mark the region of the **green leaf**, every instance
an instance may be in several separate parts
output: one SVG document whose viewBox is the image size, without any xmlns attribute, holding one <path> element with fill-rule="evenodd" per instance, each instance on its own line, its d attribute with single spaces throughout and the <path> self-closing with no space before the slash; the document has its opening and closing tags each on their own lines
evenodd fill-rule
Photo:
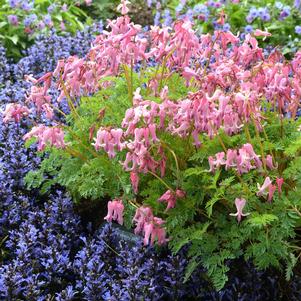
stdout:
<svg viewBox="0 0 301 301">
<path fill-rule="evenodd" d="M 293 253 L 290 253 L 289 258 L 291 260 L 287 261 L 287 263 L 285 273 L 285 275 L 286 281 L 290 281 L 292 276 L 293 276 L 293 269 L 295 266 L 298 260 Z"/>
<path fill-rule="evenodd" d="M 15 35 L 13 36 L 5 36 L 6 38 L 10 40 L 16 45 L 17 44 L 19 40 L 19 36 Z"/>
<path fill-rule="evenodd" d="M 182 282 L 186 283 L 189 279 L 192 274 L 199 265 L 201 263 L 200 261 L 196 261 L 197 257 L 196 257 L 192 259 L 189 263 L 186 269 L 184 279 L 184 281 Z"/>
<path fill-rule="evenodd" d="M 261 228 L 266 226 L 272 223 L 273 222 L 278 220 L 278 218 L 276 215 L 270 214 L 261 214 L 261 215 L 256 213 L 256 216 L 255 214 L 249 218 L 247 222 L 252 226 L 255 227 Z"/>
</svg>

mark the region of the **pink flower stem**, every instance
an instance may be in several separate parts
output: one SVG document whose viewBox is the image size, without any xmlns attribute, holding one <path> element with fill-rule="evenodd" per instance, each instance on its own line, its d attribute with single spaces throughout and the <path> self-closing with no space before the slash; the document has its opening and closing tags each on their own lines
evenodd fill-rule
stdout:
<svg viewBox="0 0 301 301">
<path fill-rule="evenodd" d="M 85 145 L 82 141 L 77 135 L 74 131 L 70 130 L 71 129 L 67 127 L 65 128 L 69 130 L 68 131 L 77 142 L 79 142 L 79 144 L 87 150 L 96 158 L 100 157 L 100 155 L 92 149 Z"/>
<path fill-rule="evenodd" d="M 166 67 L 167 62 L 170 57 L 176 49 L 178 47 L 174 47 L 164 58 L 163 60 L 162 69 L 160 80 L 159 87 L 159 93 L 162 90 L 163 86 L 163 79 Z"/>
<path fill-rule="evenodd" d="M 83 156 L 80 152 L 78 152 L 75 150 L 67 146 L 65 149 L 68 153 L 74 157 L 78 158 L 85 162 L 87 161 L 87 158 Z"/>
<path fill-rule="evenodd" d="M 179 176 L 180 178 L 180 172 L 178 160 L 176 155 L 174 151 L 165 143 L 161 141 L 162 146 L 166 148 L 172 155 L 175 161 L 176 167 L 177 173 L 176 171 L 177 177 L 177 188 L 179 187 L 180 181 Z"/>
<path fill-rule="evenodd" d="M 61 114 L 66 118 L 67 118 L 67 115 L 57 107 L 56 107 L 50 103 L 49 102 L 49 106 L 60 113 Z"/>
<path fill-rule="evenodd" d="M 257 143 L 259 144 L 261 153 L 261 157 L 263 164 L 263 166 L 264 170 L 266 176 L 267 174 L 266 161 L 264 153 L 263 145 L 261 141 L 261 139 L 258 128 L 257 128 L 255 120 L 253 115 L 251 112 L 250 117 L 251 115 L 251 119 L 254 125 L 255 132 Z"/>
<path fill-rule="evenodd" d="M 136 209 L 140 207 L 142 205 L 139 206 L 135 204 L 132 200 L 127 201 L 134 207 L 136 208 Z"/>
<path fill-rule="evenodd" d="M 129 73 L 129 69 L 127 65 L 125 63 L 123 66 L 125 76 L 127 83 L 129 98 L 131 101 L 133 98 L 133 92 L 132 75 L 132 70 L 131 72 L 131 76 Z"/>
<path fill-rule="evenodd" d="M 275 159 L 276 155 L 273 151 L 270 146 L 270 144 L 271 146 L 270 141 L 264 127 L 262 127 L 265 140 L 267 141 L 270 148 L 270 153 L 272 157 L 274 163 L 275 161 L 276 163 Z"/>
<path fill-rule="evenodd" d="M 65 95 L 67 99 L 70 110 L 74 113 L 75 116 L 76 114 L 76 117 L 80 118 L 79 114 L 78 114 L 71 98 L 67 91 L 66 87 L 62 78 L 62 75 L 60 78 L 60 83 L 63 89 Z"/>
<path fill-rule="evenodd" d="M 252 140 L 249 129 L 248 123 L 246 122 L 244 127 L 247 139 L 250 144 L 252 144 Z"/>
<path fill-rule="evenodd" d="M 148 173 L 149 173 L 155 177 L 165 186 L 166 186 L 167 189 L 174 193 L 176 192 L 162 179 L 162 178 L 156 174 L 149 170 Z"/>
</svg>

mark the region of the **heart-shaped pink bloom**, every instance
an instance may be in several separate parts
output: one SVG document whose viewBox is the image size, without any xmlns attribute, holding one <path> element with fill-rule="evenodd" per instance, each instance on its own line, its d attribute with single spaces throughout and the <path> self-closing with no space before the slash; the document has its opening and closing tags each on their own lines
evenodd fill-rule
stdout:
<svg viewBox="0 0 301 301">
<path fill-rule="evenodd" d="M 266 177 L 264 182 L 262 186 L 260 186 L 257 182 L 257 184 L 259 191 L 257 192 L 257 196 L 261 196 L 265 194 L 269 187 L 272 183 L 272 182 L 269 177 Z"/>
<path fill-rule="evenodd" d="M 114 199 L 113 201 L 109 201 L 108 204 L 108 211 L 107 215 L 104 219 L 111 223 L 112 220 L 116 220 L 121 226 L 123 223 L 123 216 L 124 206 L 122 200 L 118 199 Z"/>
<path fill-rule="evenodd" d="M 277 176 L 276 181 L 278 187 L 278 191 L 280 195 L 282 192 L 282 186 L 284 182 L 284 179 L 282 178 L 278 178 Z"/>
<path fill-rule="evenodd" d="M 240 222 L 242 217 L 245 216 L 247 216 L 251 213 L 243 213 L 243 208 L 244 208 L 246 204 L 246 200 L 242 198 L 240 199 L 241 198 L 236 198 L 235 200 L 235 204 L 237 211 L 236 213 L 231 213 L 228 215 L 235 216 L 236 216 L 238 221 L 239 222 Z"/>
</svg>

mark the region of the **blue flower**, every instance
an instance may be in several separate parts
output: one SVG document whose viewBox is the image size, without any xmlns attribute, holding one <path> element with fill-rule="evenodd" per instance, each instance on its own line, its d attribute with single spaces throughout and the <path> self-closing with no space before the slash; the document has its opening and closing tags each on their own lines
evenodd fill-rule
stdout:
<svg viewBox="0 0 301 301">
<path fill-rule="evenodd" d="M 224 31 L 227 32 L 225 31 L 230 31 L 231 26 L 230 25 L 229 23 L 225 23 L 223 26 L 223 31 Z"/>
<path fill-rule="evenodd" d="M 254 32 L 253 31 L 253 26 L 251 25 L 247 25 L 245 28 L 245 32 L 248 33 Z"/>
<path fill-rule="evenodd" d="M 296 34 L 301 35 L 301 26 L 296 26 L 295 29 L 295 33 L 298 33 Z"/>
</svg>

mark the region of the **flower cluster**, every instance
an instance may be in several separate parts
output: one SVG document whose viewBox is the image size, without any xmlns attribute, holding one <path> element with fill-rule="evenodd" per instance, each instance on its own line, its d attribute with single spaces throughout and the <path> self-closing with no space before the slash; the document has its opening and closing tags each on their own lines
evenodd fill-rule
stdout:
<svg viewBox="0 0 301 301">
<path fill-rule="evenodd" d="M 259 169 L 262 167 L 262 163 L 257 154 L 255 154 L 254 150 L 252 145 L 248 143 L 244 145 L 238 151 L 236 150 L 228 149 L 226 155 L 223 151 L 215 155 L 215 158 L 211 156 L 208 158 L 210 167 L 210 171 L 213 172 L 221 166 L 225 165 L 225 169 L 233 168 L 238 171 L 239 174 L 248 173 L 251 169 L 255 169 L 255 168 Z M 271 161 L 271 156 L 269 156 L 269 157 Z"/>
<path fill-rule="evenodd" d="M 23 138 L 27 140 L 33 137 L 38 138 L 38 150 L 40 151 L 44 150 L 47 144 L 48 144 L 57 148 L 65 148 L 66 145 L 64 141 L 64 133 L 61 128 L 55 127 L 47 127 L 43 125 L 40 125 L 32 128 L 31 131 L 26 134 Z"/>
<path fill-rule="evenodd" d="M 147 245 L 149 244 L 153 245 L 156 238 L 158 239 L 158 244 L 160 245 L 164 244 L 167 240 L 166 239 L 166 233 L 164 228 L 162 227 L 165 221 L 160 218 L 154 216 L 151 208 L 142 206 L 143 207 L 137 208 L 135 215 L 132 222 L 136 223 L 135 234 L 144 233 L 144 244 Z"/>
</svg>

